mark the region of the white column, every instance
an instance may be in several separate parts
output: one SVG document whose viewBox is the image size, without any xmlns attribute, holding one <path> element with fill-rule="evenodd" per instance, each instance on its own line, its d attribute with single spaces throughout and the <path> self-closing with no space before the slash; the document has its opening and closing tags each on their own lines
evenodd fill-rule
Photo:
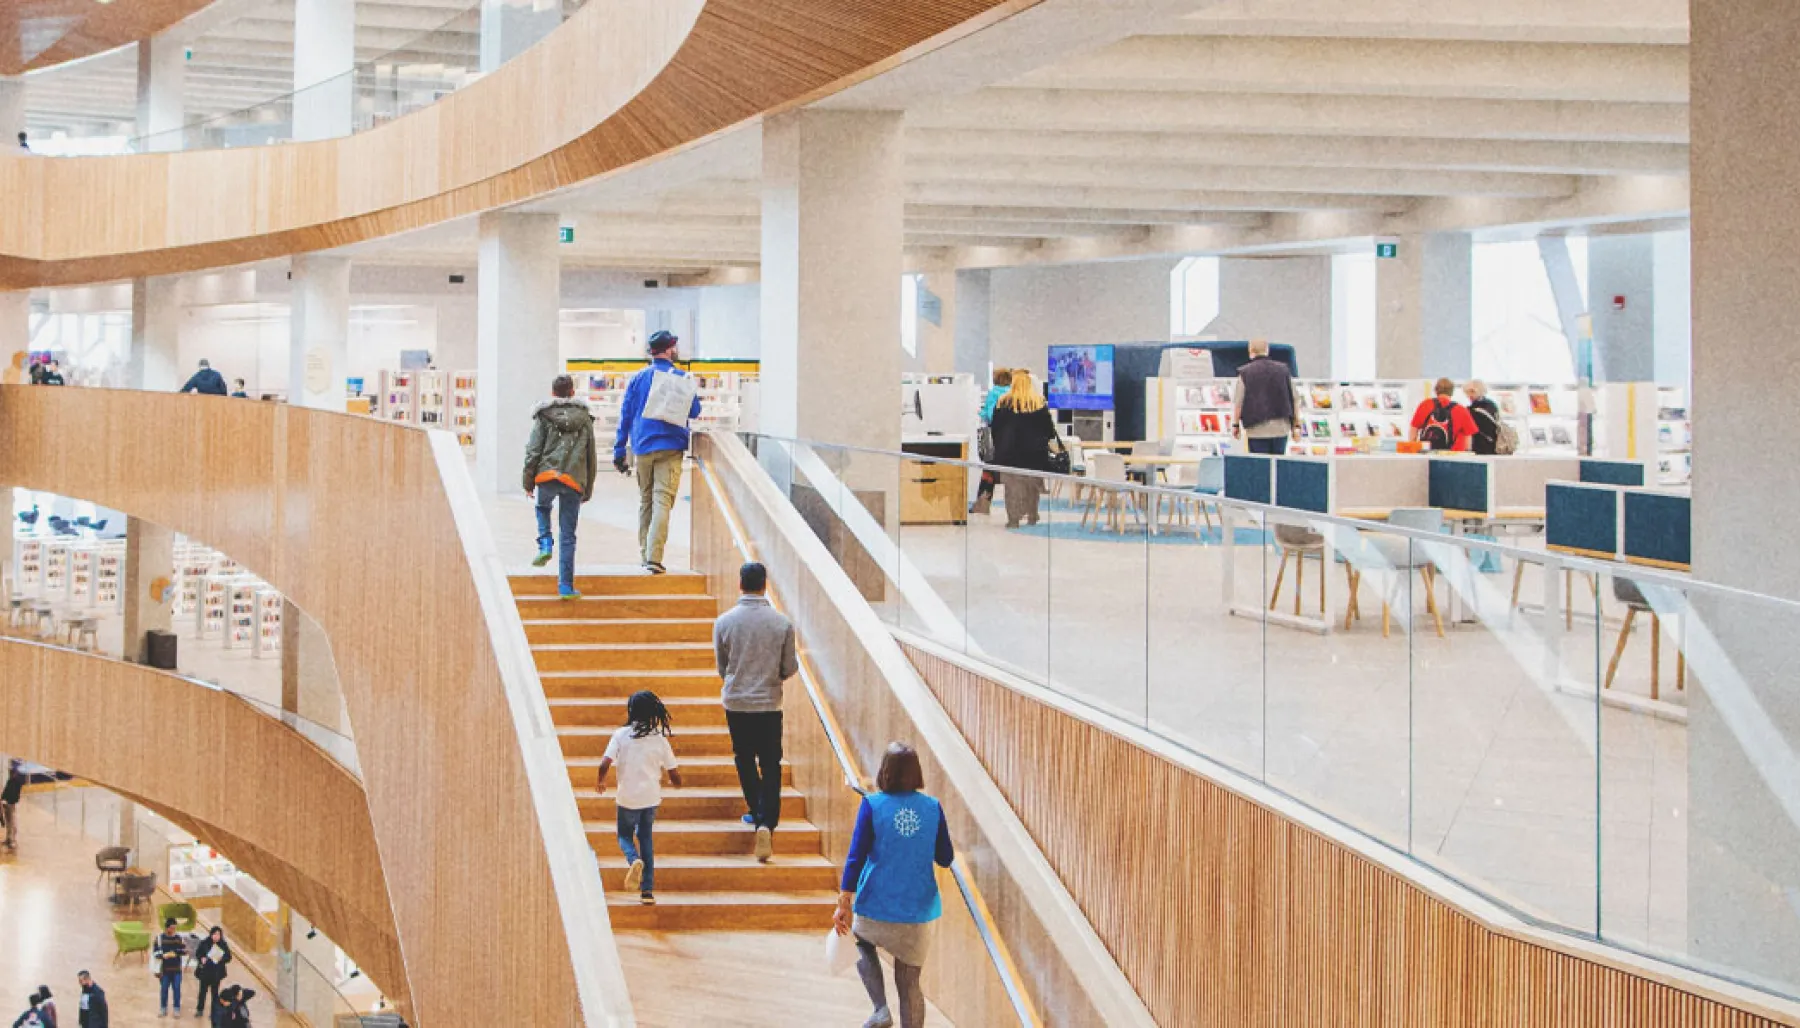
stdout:
<svg viewBox="0 0 1800 1028">
<path fill-rule="evenodd" d="M 136 45 L 138 62 L 136 131 L 140 139 L 140 151 L 163 152 L 181 149 L 185 109 L 185 45 L 164 36 L 139 41 Z"/>
<path fill-rule="evenodd" d="M 1471 278 L 1472 239 L 1464 233 L 1433 233 L 1400 238 L 1396 257 L 1377 259 L 1377 377 L 1407 379 L 1449 377 L 1460 381 L 1470 376 L 1472 356 L 1472 301 Z"/>
<path fill-rule="evenodd" d="M 293 137 L 296 141 L 318 140 L 347 135 L 351 133 L 354 95 L 355 0 L 297 0 L 295 7 Z"/>
<path fill-rule="evenodd" d="M 21 78 L 0 76 L 0 146 L 10 152 L 17 149 L 17 134 L 26 129 L 25 81 Z"/>
<path fill-rule="evenodd" d="M 1611 382 L 1641 382 L 1655 379 L 1654 315 L 1655 311 L 1655 240 L 1650 234 L 1592 236 L 1588 243 L 1588 304 L 1591 314 L 1596 364 L 1596 379 Z"/>
<path fill-rule="evenodd" d="M 346 410 L 347 349 L 349 325 L 351 263 L 348 258 L 304 254 L 295 256 L 291 261 L 292 281 L 288 402 L 292 405 L 339 411 Z"/>
<path fill-rule="evenodd" d="M 763 125 L 764 190 L 762 212 L 762 427 L 767 434 L 886 449 L 899 449 L 899 417 L 886 398 L 897 397 L 901 360 L 899 303 L 903 240 L 902 117 L 896 113 L 809 109 L 767 118 Z"/>
<path fill-rule="evenodd" d="M 520 214 L 497 212 L 480 216 L 478 299 L 476 472 L 478 485 L 510 494 L 522 490 L 520 471 L 530 430 L 530 414 L 536 403 L 549 397 L 552 378 L 563 372 L 559 352 L 560 267 L 557 214 Z M 609 450 L 611 440 L 599 440 L 603 450 Z"/>
<path fill-rule="evenodd" d="M 481 7 L 480 70 L 485 74 L 494 70 L 546 36 L 560 25 L 562 20 L 562 0 L 483 0 Z"/>
<path fill-rule="evenodd" d="M 171 606 L 169 599 L 173 581 L 173 532 L 168 528 L 136 518 L 129 518 L 126 529 L 126 548 L 123 589 L 123 656 L 127 661 L 142 662 L 146 659 L 145 638 L 149 631 L 168 631 L 171 624 Z"/>
<path fill-rule="evenodd" d="M 132 337 L 126 384 L 128 388 L 157 391 L 171 391 L 180 387 L 186 376 L 179 366 L 179 330 L 181 309 L 178 301 L 175 277 L 135 278 L 132 283 Z"/>
</svg>

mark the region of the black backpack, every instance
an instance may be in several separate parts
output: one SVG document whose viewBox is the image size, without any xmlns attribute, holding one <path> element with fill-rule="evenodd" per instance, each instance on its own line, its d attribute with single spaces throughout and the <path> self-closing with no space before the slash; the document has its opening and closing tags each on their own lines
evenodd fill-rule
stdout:
<svg viewBox="0 0 1800 1028">
<path fill-rule="evenodd" d="M 1434 399 L 1434 404 L 1420 432 L 1420 441 L 1434 450 L 1449 450 L 1453 448 L 1455 441 L 1453 414 L 1457 406 L 1452 402 L 1437 403 Z"/>
</svg>

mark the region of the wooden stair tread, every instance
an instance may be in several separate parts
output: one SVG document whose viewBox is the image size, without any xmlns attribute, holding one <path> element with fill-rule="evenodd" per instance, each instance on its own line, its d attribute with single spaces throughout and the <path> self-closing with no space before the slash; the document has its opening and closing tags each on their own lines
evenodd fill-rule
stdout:
<svg viewBox="0 0 1800 1028">
<path fill-rule="evenodd" d="M 676 642 L 628 642 L 545 643 L 531 645 L 532 651 L 562 651 L 585 650 L 620 651 L 643 650 L 655 651 L 680 650 L 710 651 L 714 648 L 711 642 L 690 641 Z"/>
<path fill-rule="evenodd" d="M 671 798 L 715 799 L 735 799 L 741 802 L 744 796 L 740 788 L 723 786 L 679 787 L 664 785 L 664 800 Z M 574 790 L 577 799 L 607 799 L 613 797 L 617 789 L 600 790 L 577 786 Z M 787 799 L 802 798 L 803 794 L 796 788 L 785 786 L 780 794 Z M 666 819 L 659 817 L 656 822 L 656 830 L 661 831 L 664 825 L 681 819 L 671 817 Z"/>
<path fill-rule="evenodd" d="M 680 765 L 684 772 L 690 768 L 727 768 L 735 771 L 735 758 L 730 755 L 701 755 L 691 757 L 681 758 Z M 565 758 L 566 766 L 581 768 L 596 768 L 602 758 L 598 756 L 570 756 Z M 782 768 L 790 768 L 793 764 L 785 759 L 781 763 Z"/>
<path fill-rule="evenodd" d="M 558 725 L 557 729 L 558 735 L 583 736 L 610 736 L 623 725 L 603 726 L 575 725 Z M 699 725 L 684 729 L 675 736 L 671 737 L 671 741 L 677 741 L 683 736 L 729 736 L 729 728 L 721 725 Z"/>
<path fill-rule="evenodd" d="M 786 906 L 820 906 L 835 907 L 838 895 L 836 891 L 818 890 L 791 892 L 698 891 L 657 893 L 658 905 L 683 906 L 730 906 L 753 905 Z M 628 893 L 614 892 L 607 895 L 608 906 L 641 906 L 637 897 Z"/>
<path fill-rule="evenodd" d="M 740 832 L 747 838 L 751 836 L 754 830 L 739 819 L 686 819 L 676 818 L 664 819 L 659 817 L 655 822 L 654 833 L 659 836 L 665 833 L 701 833 Z M 780 837 L 788 833 L 810 833 L 819 831 L 809 820 L 784 818 L 781 825 L 775 831 L 778 850 Z M 616 833 L 616 822 L 609 820 L 584 821 L 584 831 L 591 833 Z"/>
<path fill-rule="evenodd" d="M 680 617 L 658 618 L 636 616 L 624 618 L 579 618 L 563 619 L 541 618 L 522 618 L 522 623 L 529 627 L 535 625 L 583 625 L 612 627 L 639 624 L 644 625 L 685 624 L 713 624 L 717 618 L 705 617 Z"/>
<path fill-rule="evenodd" d="M 763 864 L 750 854 L 696 854 L 656 855 L 655 866 L 659 873 L 668 869 L 760 869 L 774 866 L 836 869 L 840 866 L 817 853 L 783 854 L 778 849 L 773 864 Z M 602 868 L 622 869 L 628 866 L 622 854 L 616 851 L 609 854 L 599 854 L 599 861 Z M 661 822 L 657 822 L 657 831 L 661 830 Z"/>
<path fill-rule="evenodd" d="M 613 669 L 571 670 L 556 669 L 539 671 L 540 679 L 550 678 L 555 679 L 588 678 L 630 680 L 642 678 L 657 679 L 705 677 L 722 685 L 722 680 L 716 671 L 697 669 L 673 669 L 663 668 L 641 669 Z"/>
<path fill-rule="evenodd" d="M 629 698 L 624 696 L 577 696 L 573 697 L 549 697 L 546 702 L 552 707 L 602 707 L 616 709 L 622 712 Z M 721 698 L 714 696 L 669 696 L 660 698 L 673 717 L 677 709 L 695 710 L 701 708 L 711 709 L 716 708 L 722 709 Z M 687 729 L 681 728 L 679 718 L 674 718 L 677 734 Z M 706 726 L 692 726 L 696 729 Z"/>
</svg>

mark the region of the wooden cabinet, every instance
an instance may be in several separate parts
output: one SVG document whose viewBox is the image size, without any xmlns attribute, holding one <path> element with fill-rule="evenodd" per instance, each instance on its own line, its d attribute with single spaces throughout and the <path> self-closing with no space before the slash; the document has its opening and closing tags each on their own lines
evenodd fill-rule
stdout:
<svg viewBox="0 0 1800 1028">
<path fill-rule="evenodd" d="M 900 473 L 900 519 L 902 524 L 965 524 L 970 496 L 969 483 L 970 469 L 964 465 L 922 461 L 904 461 Z M 967 460 L 967 441 L 959 437 L 920 437 L 906 440 L 901 446 L 904 452 L 952 460 Z"/>
</svg>

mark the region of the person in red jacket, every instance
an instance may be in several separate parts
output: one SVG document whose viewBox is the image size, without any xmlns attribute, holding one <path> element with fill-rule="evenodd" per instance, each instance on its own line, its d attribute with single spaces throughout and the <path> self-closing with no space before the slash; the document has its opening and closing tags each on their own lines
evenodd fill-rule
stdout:
<svg viewBox="0 0 1800 1028">
<path fill-rule="evenodd" d="M 1434 385 L 1434 396 L 1422 402 L 1416 410 L 1411 422 L 1412 438 L 1432 450 L 1469 451 L 1471 438 L 1477 433 L 1477 427 L 1468 409 L 1454 401 L 1455 383 L 1447 378 L 1439 378 Z"/>
</svg>

